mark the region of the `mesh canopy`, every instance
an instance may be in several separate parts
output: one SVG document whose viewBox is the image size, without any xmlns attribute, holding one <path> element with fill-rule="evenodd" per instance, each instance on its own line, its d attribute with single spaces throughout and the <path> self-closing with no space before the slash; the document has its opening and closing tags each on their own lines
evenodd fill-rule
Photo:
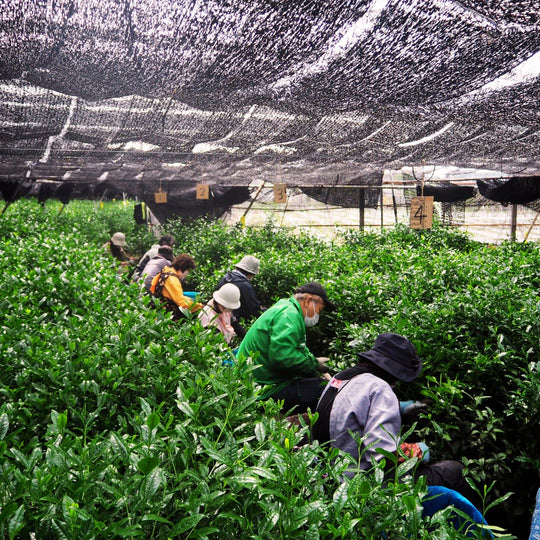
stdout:
<svg viewBox="0 0 540 540">
<path fill-rule="evenodd" d="M 248 185 L 254 178 L 309 188 L 324 200 L 326 193 L 313 191 L 317 185 L 361 184 L 374 185 L 385 170 L 420 164 L 500 169 L 508 176 L 537 174 L 540 167 L 540 53 L 539 2 L 535 0 L 350 0 L 278 2 L 273 1 L 83 0 L 0 0 L 0 180 L 44 179 L 74 183 L 76 193 L 82 185 L 102 182 L 130 194 L 146 197 L 160 185 L 173 195 L 202 181 L 223 188 Z"/>
</svg>

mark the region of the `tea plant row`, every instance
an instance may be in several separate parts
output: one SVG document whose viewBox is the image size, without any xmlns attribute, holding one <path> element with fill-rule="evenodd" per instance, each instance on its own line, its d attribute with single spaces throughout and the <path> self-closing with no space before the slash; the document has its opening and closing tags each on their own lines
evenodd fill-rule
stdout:
<svg viewBox="0 0 540 540">
<path fill-rule="evenodd" d="M 344 455 L 332 462 L 316 446 L 295 447 L 302 436 L 277 417 L 277 406 L 257 401 L 248 366 L 222 366 L 226 347 L 218 337 L 193 322 L 174 326 L 166 314 L 149 308 L 136 285 L 126 283 L 99 247 L 117 230 L 126 231 L 130 248 L 141 254 L 154 240 L 146 229 L 134 225 L 131 205 L 74 201 L 61 211 L 51 202 L 44 209 L 34 201 L 18 201 L 0 220 L 1 353 L 0 400 L 0 535 L 12 538 L 19 536 L 96 538 L 114 537 L 265 538 L 441 537 L 454 534 L 444 512 L 429 524 L 421 518 L 420 497 L 426 487 L 408 480 L 383 485 L 380 473 L 359 475 L 349 482 L 340 483 L 340 472 L 350 465 Z M 424 361 L 424 375 L 400 394 L 401 399 L 427 397 L 434 403 L 417 425 L 415 436 L 429 442 L 434 457 L 460 459 L 468 465 L 470 478 L 479 486 L 495 481 L 490 500 L 515 492 L 492 519 L 511 529 L 530 518 L 532 498 L 539 482 L 537 426 L 539 395 L 538 360 L 540 327 L 540 251 L 535 244 L 491 246 L 476 243 L 461 234 L 439 228 L 422 233 L 402 227 L 378 235 L 351 231 L 331 244 L 269 226 L 262 229 L 229 228 L 218 221 L 200 220 L 188 223 L 177 220 L 165 226 L 177 239 L 176 252 L 189 252 L 199 265 L 190 277 L 192 287 L 208 298 L 219 278 L 247 252 L 261 258 L 261 272 L 253 282 L 266 306 L 287 295 L 303 281 L 320 280 L 338 304 L 338 312 L 326 315 L 307 337 L 314 353 L 330 353 L 334 370 L 353 364 L 356 352 L 369 348 L 378 332 L 401 332 L 415 343 Z M 405 466 L 396 470 L 399 479 L 408 478 Z"/>
</svg>

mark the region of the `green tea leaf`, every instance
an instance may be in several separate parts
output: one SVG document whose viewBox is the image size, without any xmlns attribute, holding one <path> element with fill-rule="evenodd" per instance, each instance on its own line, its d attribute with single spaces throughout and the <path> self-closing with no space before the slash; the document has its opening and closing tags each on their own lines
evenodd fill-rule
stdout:
<svg viewBox="0 0 540 540">
<path fill-rule="evenodd" d="M 257 467 L 253 466 L 255 467 L 250 467 L 244 471 L 244 474 L 251 475 L 249 474 L 254 474 L 264 478 L 266 478 L 270 480 L 277 481 L 278 479 L 276 475 L 271 471 L 268 469 L 261 467 Z"/>
<path fill-rule="evenodd" d="M 127 448 L 122 439 L 117 433 L 113 432 L 110 436 L 110 442 L 111 446 L 115 452 L 121 454 L 125 458 L 129 457 L 129 453 Z"/>
<path fill-rule="evenodd" d="M 150 430 L 152 430 L 157 427 L 160 421 L 160 419 L 159 414 L 158 414 L 154 412 L 147 416 L 146 420 L 146 424 Z"/>
<path fill-rule="evenodd" d="M 181 401 L 177 400 L 176 403 L 178 408 L 185 414 L 190 418 L 194 418 L 195 414 L 194 411 L 188 402 L 184 401 Z"/>
<path fill-rule="evenodd" d="M 396 474 L 397 474 L 398 479 L 399 478 L 404 475 L 408 472 L 415 467 L 418 461 L 417 459 L 407 459 L 403 462 L 398 465 Z"/>
<path fill-rule="evenodd" d="M 255 426 L 255 434 L 258 442 L 261 443 L 263 442 L 266 436 L 266 430 L 265 426 L 263 422 L 258 422 Z"/>
<path fill-rule="evenodd" d="M 24 511 L 25 513 L 24 505 L 20 505 L 10 519 L 8 523 L 8 531 L 10 540 L 13 540 L 17 535 L 24 525 Z"/>
<path fill-rule="evenodd" d="M 7 414 L 8 413 L 3 413 L 0 417 L 0 440 L 3 440 L 9 428 L 9 418 Z"/>
<path fill-rule="evenodd" d="M 142 517 L 142 521 L 154 521 L 167 524 L 171 524 L 172 526 L 172 522 L 156 514 L 147 514 Z"/>
<path fill-rule="evenodd" d="M 160 462 L 159 458 L 155 457 L 145 457 L 138 461 L 137 466 L 138 470 L 145 475 L 147 475 L 158 466 Z"/>
<path fill-rule="evenodd" d="M 57 417 L 56 421 L 56 425 L 59 431 L 63 432 L 66 427 L 67 423 L 67 414 L 65 413 L 60 413 Z"/>
<path fill-rule="evenodd" d="M 235 475 L 234 480 L 235 480 L 239 483 L 245 485 L 243 484 L 253 485 L 258 484 L 261 480 L 257 477 L 243 472 Z"/>
<path fill-rule="evenodd" d="M 204 515 L 196 513 L 182 519 L 173 529 L 170 534 L 171 538 L 177 536 L 191 529 L 195 528 L 200 521 L 204 518 Z"/>
<path fill-rule="evenodd" d="M 336 513 L 340 514 L 348 498 L 348 482 L 343 482 L 337 488 L 333 495 L 333 503 L 336 509 Z"/>
<path fill-rule="evenodd" d="M 144 493 L 145 498 L 149 499 L 157 492 L 161 485 L 163 476 L 161 471 L 159 468 L 155 468 L 148 473 L 145 480 Z"/>
</svg>

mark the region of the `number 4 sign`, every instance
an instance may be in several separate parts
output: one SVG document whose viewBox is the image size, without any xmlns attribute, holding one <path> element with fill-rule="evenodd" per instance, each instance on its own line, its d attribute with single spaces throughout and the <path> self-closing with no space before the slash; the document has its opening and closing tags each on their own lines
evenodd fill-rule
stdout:
<svg viewBox="0 0 540 540">
<path fill-rule="evenodd" d="M 426 196 L 424 197 L 414 197 L 411 199 L 410 210 L 410 227 L 416 229 L 426 229 L 432 227 L 433 215 L 433 206 L 434 196 Z"/>
</svg>

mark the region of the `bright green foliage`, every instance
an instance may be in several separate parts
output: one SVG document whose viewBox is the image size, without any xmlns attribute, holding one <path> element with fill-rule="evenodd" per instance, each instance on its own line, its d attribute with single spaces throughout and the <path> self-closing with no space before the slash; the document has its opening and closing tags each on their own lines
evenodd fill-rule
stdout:
<svg viewBox="0 0 540 540">
<path fill-rule="evenodd" d="M 298 432 L 279 419 L 276 404 L 257 402 L 249 365 L 222 366 L 227 349 L 220 337 L 193 321 L 174 325 L 165 312 L 150 309 L 136 285 L 127 285 L 100 247 L 115 230 L 123 230 L 139 255 L 154 242 L 144 227 L 134 225 L 131 205 L 72 202 L 59 213 L 59 205 L 20 201 L 12 205 L 0 221 L 0 359 L 0 537 L 27 537 L 32 533 L 39 538 L 382 538 L 464 538 L 450 527 L 446 510 L 427 523 L 421 519 L 420 497 L 426 490 L 422 482 L 412 483 L 406 465 L 395 468 L 398 481 L 382 484 L 382 469 L 340 483 L 342 471 L 355 464 L 335 451 L 333 464 L 317 446 L 296 447 L 308 427 Z M 430 397 L 435 403 L 419 420 L 417 437 L 428 441 L 433 457 L 464 459 L 477 486 L 495 482 L 494 497 L 516 490 L 511 507 L 528 513 L 531 491 L 538 483 L 538 360 L 540 263 L 538 245 L 512 245 L 490 248 L 443 229 L 419 233 L 402 227 L 382 235 L 348 234 L 331 245 L 269 226 L 259 230 L 226 227 L 219 222 L 202 220 L 189 223 L 173 222 L 164 231 L 177 236 L 177 252 L 189 252 L 199 264 L 189 278 L 206 299 L 221 276 L 248 252 L 261 258 L 261 272 L 253 282 L 267 306 L 307 280 L 320 280 L 338 304 L 338 312 L 324 316 L 308 337 L 313 352 L 332 352 L 333 370 L 352 364 L 355 352 L 369 348 L 379 331 L 397 331 L 412 338 L 424 360 L 424 375 L 400 397 Z"/>
</svg>

